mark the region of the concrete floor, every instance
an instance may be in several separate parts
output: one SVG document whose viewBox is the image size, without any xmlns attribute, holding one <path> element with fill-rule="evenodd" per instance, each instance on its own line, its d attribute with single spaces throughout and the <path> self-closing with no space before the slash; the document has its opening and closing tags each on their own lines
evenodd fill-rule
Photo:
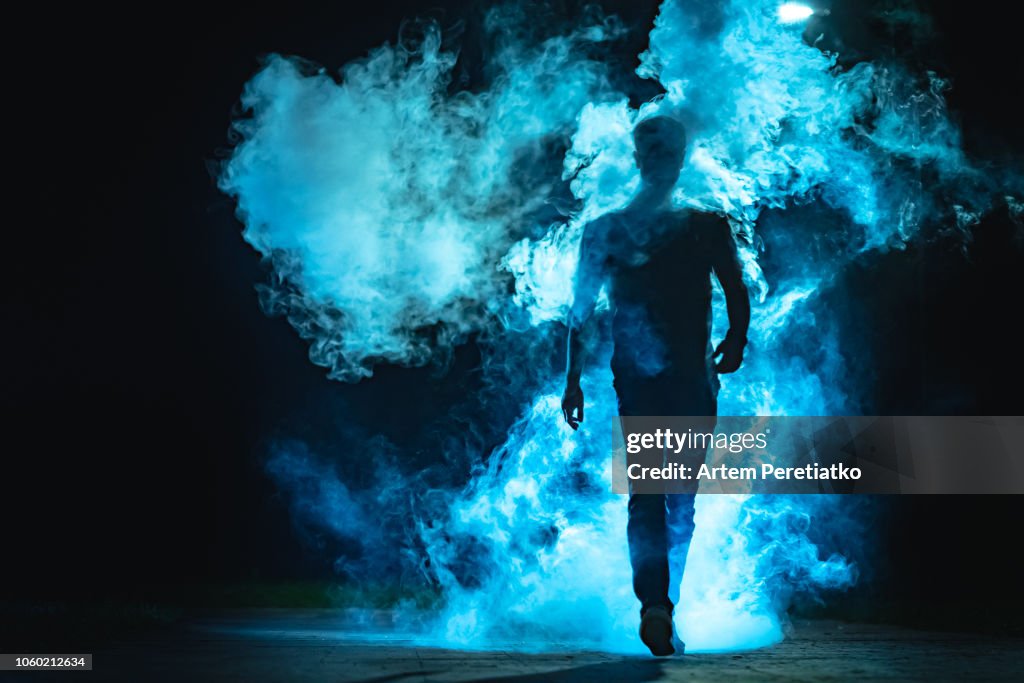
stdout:
<svg viewBox="0 0 1024 683">
<path fill-rule="evenodd" d="M 540 681 L 590 682 L 595 681 L 816 681 L 837 680 L 904 681 L 1024 680 L 1024 640 L 910 630 L 885 626 L 846 624 L 824 621 L 794 623 L 791 636 L 779 645 L 752 652 L 711 655 L 689 655 L 667 659 L 614 655 L 586 651 L 551 654 L 526 654 L 515 652 L 470 652 L 415 646 L 398 638 L 368 640 L 355 629 L 342 632 L 325 626 L 338 623 L 338 614 L 309 610 L 267 610 L 226 613 L 204 617 L 173 633 L 126 641 L 94 654 L 93 672 L 42 674 L 37 672 L 18 674 L 18 680 L 103 681 L 235 681 L 248 683 L 277 682 L 364 682 L 503 681 L 521 683 Z"/>
</svg>

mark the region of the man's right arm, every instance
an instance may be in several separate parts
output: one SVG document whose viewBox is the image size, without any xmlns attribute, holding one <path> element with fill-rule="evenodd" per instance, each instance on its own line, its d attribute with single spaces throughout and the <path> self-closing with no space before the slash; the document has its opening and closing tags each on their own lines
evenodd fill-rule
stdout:
<svg viewBox="0 0 1024 683">
<path fill-rule="evenodd" d="M 574 283 L 574 299 L 568 315 L 566 387 L 562 399 L 563 416 L 571 428 L 577 429 L 584 416 L 584 397 L 580 383 L 588 347 L 592 344 L 596 326 L 594 312 L 601 276 L 598 253 L 593 242 L 593 225 L 588 225 L 581 240 L 580 253 Z"/>
</svg>

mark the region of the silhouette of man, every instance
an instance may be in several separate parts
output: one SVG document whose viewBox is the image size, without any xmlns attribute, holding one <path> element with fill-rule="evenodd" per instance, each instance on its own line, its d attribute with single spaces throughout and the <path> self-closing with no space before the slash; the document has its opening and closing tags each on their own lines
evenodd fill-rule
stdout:
<svg viewBox="0 0 1024 683">
<path fill-rule="evenodd" d="M 749 300 L 730 227 L 723 218 L 706 213 L 673 209 L 670 198 L 682 167 L 686 148 L 685 128 L 672 118 L 661 115 L 644 120 L 634 128 L 635 159 L 641 175 L 641 188 L 628 207 L 590 222 L 584 229 L 569 325 L 567 382 L 562 401 L 563 416 L 574 430 L 584 418 L 584 399 L 580 383 L 586 351 L 599 331 L 594 311 L 602 289 L 607 297 L 614 350 L 611 362 L 620 416 L 703 416 L 702 430 L 713 431 L 717 409 L 718 373 L 732 373 L 741 366 L 750 316 Z M 672 632 L 672 615 L 693 530 L 695 488 L 683 493 L 629 493 L 627 533 L 635 594 L 641 603 L 640 637 L 655 656 L 668 656 L 681 644 Z M 727 337 L 710 352 L 711 274 L 715 273 L 725 293 L 729 323 Z"/>
</svg>

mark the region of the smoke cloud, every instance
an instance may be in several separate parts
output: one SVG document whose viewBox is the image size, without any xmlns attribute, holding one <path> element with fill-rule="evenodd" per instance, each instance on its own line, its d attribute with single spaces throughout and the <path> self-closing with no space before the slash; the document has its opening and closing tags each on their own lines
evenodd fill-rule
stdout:
<svg viewBox="0 0 1024 683">
<path fill-rule="evenodd" d="M 432 443 L 446 463 L 474 463 L 465 486 L 439 486 L 430 476 L 393 466 L 389 490 L 353 489 L 328 464 L 353 448 L 315 455 L 295 444 L 278 446 L 267 470 L 292 499 L 297 523 L 338 538 L 360 538 L 365 562 L 344 565 L 348 581 L 370 580 L 384 568 L 440 589 L 443 603 L 422 640 L 471 647 L 595 647 L 613 651 L 640 651 L 625 540 L 626 500 L 610 493 L 609 422 L 616 408 L 607 362 L 593 361 L 586 376 L 587 420 L 578 434 L 562 423 L 558 401 L 562 381 L 549 358 L 562 344 L 580 234 L 586 222 L 628 203 L 639 184 L 630 135 L 637 120 L 659 113 L 678 117 L 688 128 L 689 150 L 673 201 L 729 217 L 755 300 L 748 359 L 740 373 L 723 378 L 720 414 L 815 415 L 857 413 L 856 382 L 843 357 L 838 321 L 820 302 L 854 260 L 947 230 L 963 232 L 997 201 L 1019 213 L 1020 197 L 966 156 L 943 99 L 944 80 L 899 64 L 863 61 L 851 66 L 805 39 L 802 25 L 779 22 L 777 2 L 733 0 L 719 4 L 665 0 L 636 75 L 659 83 L 665 94 L 633 108 L 601 54 L 625 29 L 615 20 L 591 11 L 539 34 L 522 5 L 501 5 L 487 14 L 486 84 L 470 92 L 452 83 L 457 60 L 434 25 L 330 74 L 296 58 L 271 56 L 242 93 L 247 116 L 235 124 L 237 143 L 220 176 L 220 187 L 237 200 L 245 238 L 270 264 L 271 278 L 259 291 L 266 312 L 286 317 L 332 379 L 353 382 L 368 378 L 381 363 L 417 366 L 442 360 L 471 336 L 481 342 L 485 391 L 467 403 L 512 402 L 520 413 L 499 448 L 465 435 Z M 821 543 L 825 531 L 856 524 L 840 502 L 828 497 L 701 496 L 677 620 L 690 652 L 760 647 L 783 638 L 786 608 L 794 595 L 849 587 L 857 579 L 857 566 Z M 384 526 L 368 525 L 369 512 L 407 510 Z M 713 335 L 723 337 L 726 321 L 719 294 Z"/>
</svg>

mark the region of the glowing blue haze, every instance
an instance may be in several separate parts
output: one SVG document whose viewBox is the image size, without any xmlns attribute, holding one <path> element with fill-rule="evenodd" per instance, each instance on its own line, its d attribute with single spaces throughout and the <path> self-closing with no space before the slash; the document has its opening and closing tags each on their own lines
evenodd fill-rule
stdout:
<svg viewBox="0 0 1024 683">
<path fill-rule="evenodd" d="M 909 73 L 896 64 L 863 63 L 846 70 L 802 39 L 799 26 L 780 24 L 778 3 L 737 0 L 718 6 L 667 1 L 662 7 L 638 73 L 661 84 L 667 94 L 634 110 L 610 84 L 604 64 L 585 56 L 623 29 L 598 15 L 564 35 L 534 40 L 515 5 L 495 8 L 486 19 L 495 44 L 488 87 L 476 92 L 449 92 L 455 56 L 443 50 L 437 29 L 428 29 L 416 47 L 385 46 L 343 69 L 339 80 L 274 56 L 246 87 L 242 102 L 253 114 L 236 125 L 242 137 L 220 178 L 222 189 L 237 198 L 246 240 L 273 263 L 274 279 L 261 292 L 267 312 L 285 315 L 310 346 L 310 357 L 338 380 L 357 381 L 382 362 L 423 366 L 473 333 L 493 342 L 485 346 L 484 371 L 504 379 L 524 410 L 502 446 L 492 453 L 473 453 L 466 459 L 484 463 L 464 488 L 437 488 L 409 471 L 396 491 L 351 491 L 317 457 L 298 447 L 283 447 L 270 472 L 293 497 L 302 519 L 342 538 L 370 528 L 362 511 L 406 496 L 417 516 L 389 542 L 402 548 L 410 571 L 422 573 L 443 590 L 444 606 L 424 641 L 470 646 L 595 647 L 616 651 L 640 650 L 625 544 L 625 499 L 610 494 L 609 422 L 616 406 L 606 362 L 596 359 L 585 378 L 588 420 L 577 434 L 559 419 L 560 378 L 544 363 L 522 362 L 562 342 L 560 325 L 569 304 L 579 236 L 586 221 L 626 204 L 639 185 L 629 135 L 637 118 L 668 112 L 687 123 L 691 145 L 674 201 L 727 215 L 736 231 L 755 304 L 749 357 L 741 372 L 723 381 L 720 414 L 838 414 L 855 411 L 835 323 L 814 304 L 858 254 L 898 247 L 928 225 L 969 225 L 987 207 L 986 185 L 960 150 L 958 131 L 946 115 L 940 78 Z M 678 615 L 690 652 L 758 647 L 782 639 L 785 609 L 793 593 L 850 586 L 857 569 L 839 556 L 824 556 L 809 537 L 812 526 L 845 524 L 832 498 L 702 496 Z M 580 204 L 564 221 L 538 224 L 535 218 L 565 180 Z M 769 279 L 758 264 L 762 247 L 786 249 L 792 264 Z M 536 170 L 558 140 L 568 141 L 561 178 Z M 820 205 L 831 220 L 812 224 L 792 207 Z M 724 307 L 716 301 L 715 335 L 724 333 Z M 820 234 L 831 240 L 829 249 L 811 249 Z"/>
</svg>

